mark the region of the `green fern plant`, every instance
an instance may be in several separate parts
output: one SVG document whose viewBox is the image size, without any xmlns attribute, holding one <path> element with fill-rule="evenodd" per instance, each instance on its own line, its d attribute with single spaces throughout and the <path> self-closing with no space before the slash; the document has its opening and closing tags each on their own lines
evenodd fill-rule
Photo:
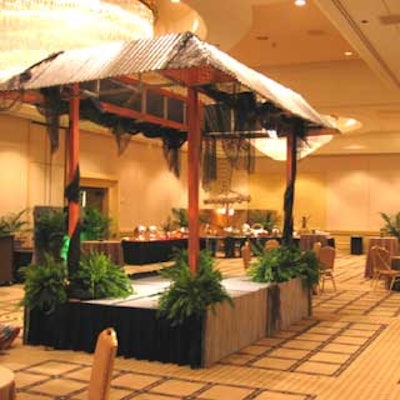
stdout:
<svg viewBox="0 0 400 400">
<path fill-rule="evenodd" d="M 172 280 L 171 286 L 160 296 L 159 303 L 159 314 L 172 321 L 172 325 L 181 324 L 186 318 L 193 317 L 200 318 L 209 306 L 215 311 L 215 304 L 226 301 L 233 305 L 232 299 L 221 284 L 222 278 L 222 274 L 214 268 L 215 261 L 209 252 L 205 250 L 201 251 L 198 262 L 198 270 L 196 275 L 192 274 L 189 268 L 187 250 L 180 250 L 175 253 L 175 262 L 173 266 L 163 271 L 161 275 Z"/>
<path fill-rule="evenodd" d="M 305 252 L 301 252 L 298 248 L 294 247 L 281 246 L 269 250 L 257 253 L 257 260 L 251 266 L 248 273 L 252 280 L 256 282 L 270 283 L 274 282 L 278 283 L 287 281 L 294 278 L 299 277 L 311 286 L 318 283 L 319 279 L 319 262 L 314 252 L 310 251 Z"/>
<path fill-rule="evenodd" d="M 385 222 L 383 229 L 386 230 L 389 235 L 394 236 L 400 239 L 400 212 L 399 212 L 393 216 L 390 215 L 382 212 L 380 214 L 381 216 Z"/>
<path fill-rule="evenodd" d="M 31 265 L 21 268 L 21 272 L 25 275 L 25 292 L 22 304 L 31 310 L 38 309 L 47 314 L 53 313 L 58 305 L 66 303 L 67 299 L 67 270 L 65 264 L 57 261 L 49 254 L 45 254 L 43 263 L 36 265 Z"/>
<path fill-rule="evenodd" d="M 9 213 L 1 217 L 0 218 L 0 236 L 11 235 L 20 235 L 25 233 L 29 231 L 28 226 L 28 222 L 26 219 L 26 213 L 30 210 L 26 208 L 16 213 Z"/>
<path fill-rule="evenodd" d="M 110 236 L 110 231 L 111 219 L 100 211 L 97 207 L 88 206 L 83 209 L 82 228 L 82 237 L 86 240 L 93 240 L 106 239 Z"/>
<path fill-rule="evenodd" d="M 79 268 L 75 274 L 70 278 L 70 288 L 73 288 L 73 296 L 82 299 L 94 299 L 109 298 L 126 297 L 133 293 L 132 283 L 122 268 L 112 263 L 111 259 L 103 253 L 93 252 L 86 254 L 82 254 Z"/>
<path fill-rule="evenodd" d="M 188 221 L 188 212 L 186 209 L 182 208 L 172 208 L 171 210 L 173 219 L 173 223 L 178 227 L 188 227 L 189 222 Z"/>
</svg>

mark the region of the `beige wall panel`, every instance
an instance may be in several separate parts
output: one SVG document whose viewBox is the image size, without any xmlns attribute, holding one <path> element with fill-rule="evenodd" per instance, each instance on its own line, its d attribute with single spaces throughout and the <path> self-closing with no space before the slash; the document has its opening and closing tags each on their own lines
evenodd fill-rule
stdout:
<svg viewBox="0 0 400 400">
<path fill-rule="evenodd" d="M 301 221 L 303 215 L 309 217 L 307 227 L 309 229 L 326 229 L 326 188 L 324 175 L 320 173 L 308 173 L 306 174 L 300 173 L 297 178 L 295 192 L 294 219 L 294 228 L 298 230 L 301 228 Z"/>
<path fill-rule="evenodd" d="M 28 122 L 21 119 L 17 119 L 6 115 L 0 115 L 0 169 L 2 172 L 0 175 L 0 184 L 2 196 L 0 196 L 0 215 L 11 212 L 18 212 L 28 206 L 27 195 L 28 174 L 27 149 Z"/>
<path fill-rule="evenodd" d="M 50 205 L 49 200 L 49 190 L 48 183 L 45 177 L 47 174 L 47 169 L 45 164 L 31 163 L 29 168 L 30 172 L 29 181 L 29 190 L 28 194 L 30 207 L 34 207 L 36 205 Z"/>
<path fill-rule="evenodd" d="M 120 163 L 119 177 L 120 193 L 120 230 L 125 231 L 133 230 L 136 225 L 140 224 L 149 225 L 153 224 L 158 225 L 164 222 L 171 211 L 171 207 L 187 207 L 186 179 L 186 175 L 183 171 L 179 180 L 168 170 L 160 147 L 154 145 L 142 144 L 132 144 L 127 151 L 121 158 Z"/>
<path fill-rule="evenodd" d="M 400 175 L 394 171 L 379 171 L 377 170 L 369 175 L 370 183 L 369 210 L 370 208 L 368 223 L 368 230 L 378 230 L 385 224 L 379 212 L 384 212 L 393 215 L 400 211 L 400 204 L 398 196 L 400 192 Z"/>
<path fill-rule="evenodd" d="M 266 209 L 277 210 L 281 215 L 283 208 L 283 196 L 285 188 L 285 182 L 282 176 L 272 176 L 268 174 L 257 173 L 249 175 L 249 180 L 250 194 L 252 199 L 249 205 L 249 208 L 258 209 Z"/>
<path fill-rule="evenodd" d="M 367 171 L 363 170 L 353 170 L 355 171 L 340 172 L 332 171 L 327 174 L 327 229 L 332 230 L 368 230 L 368 215 L 370 214 L 369 205 L 370 184 Z"/>
</svg>

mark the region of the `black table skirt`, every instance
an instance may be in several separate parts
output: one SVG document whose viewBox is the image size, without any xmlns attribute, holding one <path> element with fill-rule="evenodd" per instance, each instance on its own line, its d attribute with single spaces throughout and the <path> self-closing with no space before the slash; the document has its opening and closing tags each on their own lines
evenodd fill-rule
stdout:
<svg viewBox="0 0 400 400">
<path fill-rule="evenodd" d="M 94 351 L 98 334 L 107 327 L 112 327 L 116 330 L 118 339 L 118 355 L 127 357 L 173 363 L 181 365 L 189 365 L 193 368 L 202 367 L 203 327 L 203 319 L 190 318 L 182 324 L 174 327 L 166 319 L 156 317 L 157 310 L 153 309 L 123 307 L 84 303 L 69 303 L 58 307 L 55 313 L 48 315 L 38 311 L 31 311 L 27 317 L 25 337 L 27 344 L 49 346 L 56 349 L 85 351 L 90 353 Z"/>
<path fill-rule="evenodd" d="M 188 247 L 188 240 L 186 237 L 181 239 L 151 240 L 147 241 L 133 240 L 122 240 L 122 244 L 124 263 L 131 265 L 140 265 L 163 262 L 169 261 L 173 259 L 174 253 L 176 250 L 185 249 Z M 208 241 L 202 237 L 200 240 L 200 248 L 202 249 L 206 248 Z"/>
</svg>

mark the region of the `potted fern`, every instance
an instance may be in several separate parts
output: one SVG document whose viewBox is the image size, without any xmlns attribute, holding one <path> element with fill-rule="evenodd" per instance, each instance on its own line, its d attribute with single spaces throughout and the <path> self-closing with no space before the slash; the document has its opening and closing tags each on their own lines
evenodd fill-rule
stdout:
<svg viewBox="0 0 400 400">
<path fill-rule="evenodd" d="M 252 280 L 256 282 L 270 283 L 267 293 L 268 298 L 267 323 L 267 336 L 271 336 L 282 329 L 286 329 L 292 324 L 303 318 L 312 314 L 311 301 L 312 287 L 318 284 L 320 266 L 316 255 L 313 251 L 301 252 L 297 247 L 287 246 L 282 246 L 257 253 L 257 260 L 251 266 L 248 273 Z"/>
<path fill-rule="evenodd" d="M 202 318 L 208 307 L 214 308 L 217 303 L 227 302 L 233 304 L 231 298 L 221 283 L 222 279 L 222 273 L 214 268 L 215 260 L 207 250 L 200 251 L 197 274 L 193 275 L 189 268 L 187 249 L 175 252 L 174 266 L 162 271 L 162 275 L 171 280 L 171 285 L 161 296 L 159 300 L 159 313 L 171 321 L 172 325 L 182 324 L 185 319 L 193 317 L 196 319 Z"/>
<path fill-rule="evenodd" d="M 73 297 L 81 300 L 94 299 L 109 298 L 126 297 L 134 292 L 131 281 L 122 268 L 112 263 L 110 257 L 103 253 L 91 252 L 90 253 L 81 255 L 80 266 L 75 274 L 70 277 L 70 291 L 73 291 Z"/>
<path fill-rule="evenodd" d="M 4 215 L 0 217 L 0 236 L 14 236 L 14 247 L 20 247 L 26 238 L 24 237 L 27 232 L 29 232 L 28 226 L 28 222 L 26 218 L 26 214 L 30 210 L 26 208 L 16 213 L 9 213 Z"/>
<path fill-rule="evenodd" d="M 25 277 L 25 282 L 24 287 L 25 291 L 22 303 L 29 311 L 36 310 L 48 315 L 54 313 L 58 306 L 67 302 L 67 269 L 65 264 L 57 261 L 49 254 L 45 254 L 42 263 L 30 265 L 21 269 Z"/>
<path fill-rule="evenodd" d="M 380 214 L 383 219 L 385 223 L 384 227 L 380 231 L 400 239 L 400 212 L 399 212 L 393 216 L 390 215 L 386 213 L 381 212 Z"/>
</svg>

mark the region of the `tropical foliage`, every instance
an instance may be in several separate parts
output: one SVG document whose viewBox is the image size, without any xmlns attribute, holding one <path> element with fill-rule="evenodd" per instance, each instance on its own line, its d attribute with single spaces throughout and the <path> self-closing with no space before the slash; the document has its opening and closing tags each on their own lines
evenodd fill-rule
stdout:
<svg viewBox="0 0 400 400">
<path fill-rule="evenodd" d="M 214 311 L 216 303 L 220 303 L 226 301 L 233 305 L 231 298 L 221 284 L 222 278 L 222 274 L 214 268 L 215 261 L 209 252 L 205 250 L 201 251 L 199 257 L 197 274 L 192 274 L 189 268 L 187 250 L 180 250 L 175 255 L 175 262 L 173 266 L 164 270 L 161 275 L 172 280 L 170 287 L 160 296 L 159 305 L 160 314 L 171 320 L 173 324 L 180 324 L 187 318 L 193 316 L 199 319 L 205 312 L 210 305 Z"/>
<path fill-rule="evenodd" d="M 390 215 L 382 212 L 380 214 L 383 219 L 385 222 L 385 224 L 383 228 L 389 235 L 394 236 L 400 239 L 400 212 L 399 212 L 393 216 Z"/>
<path fill-rule="evenodd" d="M 36 251 L 36 256 L 40 264 L 45 262 L 45 254 L 50 254 L 55 260 L 60 261 L 60 253 L 66 228 L 66 213 L 61 209 L 51 209 L 40 212 L 35 221 L 34 235 Z"/>
<path fill-rule="evenodd" d="M 65 264 L 61 262 L 57 262 L 53 257 L 47 254 L 44 258 L 44 262 L 37 265 L 31 265 L 21 268 L 22 272 L 25 276 L 25 294 L 22 303 L 31 310 L 38 309 L 47 314 L 54 312 L 57 306 L 67 301 L 67 270 Z"/>
<path fill-rule="evenodd" d="M 106 254 L 95 252 L 81 255 L 80 265 L 76 274 L 70 277 L 71 285 L 74 290 L 73 295 L 80 299 L 96 299 L 107 298 L 126 297 L 133 293 L 132 283 L 122 268 L 112 263 L 111 259 Z"/>
<path fill-rule="evenodd" d="M 19 235 L 25 233 L 29 231 L 28 226 L 28 222 L 26 219 L 26 214 L 29 209 L 24 209 L 16 213 L 10 213 L 6 214 L 0 218 L 0 236 L 13 235 Z"/>
<path fill-rule="evenodd" d="M 288 246 L 280 246 L 263 252 L 259 252 L 257 256 L 257 260 L 252 264 L 248 272 L 252 280 L 256 282 L 263 282 L 267 283 L 274 282 L 284 282 L 294 278 L 299 277 L 310 285 L 318 284 L 319 278 L 319 262 L 317 257 L 313 251 L 302 252 L 296 247 Z"/>
<path fill-rule="evenodd" d="M 92 206 L 88 206 L 83 208 L 82 227 L 82 235 L 84 239 L 89 240 L 107 239 L 110 235 L 110 231 L 111 219 L 101 212 L 98 208 Z"/>
</svg>

